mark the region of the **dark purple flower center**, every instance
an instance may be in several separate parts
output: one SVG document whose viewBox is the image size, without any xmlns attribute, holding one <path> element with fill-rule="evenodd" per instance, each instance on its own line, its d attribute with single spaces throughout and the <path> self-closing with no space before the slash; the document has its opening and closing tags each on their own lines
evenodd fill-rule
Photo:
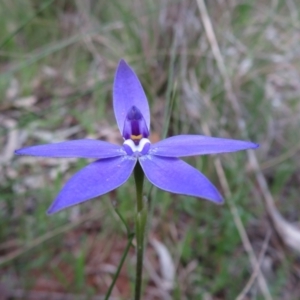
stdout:
<svg viewBox="0 0 300 300">
<path fill-rule="evenodd" d="M 123 136 L 125 140 L 131 139 L 136 145 L 138 145 L 141 139 L 144 138 L 148 138 L 149 134 L 149 130 L 148 129 L 144 118 L 140 111 L 136 106 L 132 106 L 130 110 L 128 111 L 124 124 L 123 132 Z"/>
</svg>

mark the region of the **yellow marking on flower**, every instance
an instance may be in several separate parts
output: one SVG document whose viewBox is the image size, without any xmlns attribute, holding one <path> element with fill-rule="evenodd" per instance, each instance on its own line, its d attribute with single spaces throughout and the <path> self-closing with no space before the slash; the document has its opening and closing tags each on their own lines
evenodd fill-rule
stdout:
<svg viewBox="0 0 300 300">
<path fill-rule="evenodd" d="M 136 141 L 138 141 L 142 139 L 142 134 L 138 135 L 132 135 L 130 136 L 131 140 Z"/>
</svg>

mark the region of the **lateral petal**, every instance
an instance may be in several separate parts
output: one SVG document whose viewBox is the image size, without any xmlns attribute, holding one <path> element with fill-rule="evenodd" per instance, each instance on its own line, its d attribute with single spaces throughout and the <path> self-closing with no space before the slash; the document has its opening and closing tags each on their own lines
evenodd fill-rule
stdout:
<svg viewBox="0 0 300 300">
<path fill-rule="evenodd" d="M 98 140 L 86 139 L 76 140 L 68 141 L 57 143 L 40 145 L 28 147 L 23 148 L 15 151 L 15 154 L 20 155 L 26 155 L 46 157 L 61 157 L 68 158 L 72 157 L 93 158 L 105 158 L 121 156 L 126 155 L 126 153 L 121 146 L 116 145 L 106 142 Z"/>
<path fill-rule="evenodd" d="M 175 158 L 163 157 L 148 155 L 140 157 L 139 161 L 147 178 L 151 183 L 159 188 L 169 192 L 208 199 L 219 204 L 223 202 L 223 198 L 222 197 L 214 185 L 200 172 L 196 169 L 179 159 Z"/>
<path fill-rule="evenodd" d="M 248 149 L 254 149 L 259 147 L 259 145 L 248 141 L 245 141 L 229 139 L 212 137 L 197 135 L 177 135 L 163 140 L 151 145 L 150 153 L 153 155 L 171 157 L 180 157 L 197 155 L 212 154 L 232 152 Z"/>
<path fill-rule="evenodd" d="M 149 131 L 150 128 L 150 112 L 148 102 L 145 93 L 141 84 L 137 76 L 127 63 L 122 59 L 119 63 L 115 76 L 113 90 L 113 103 L 114 111 L 117 123 L 122 135 L 123 129 L 125 119 L 130 109 L 134 106 L 138 108 L 142 114 L 146 122 Z"/>
<path fill-rule="evenodd" d="M 133 157 L 127 156 L 121 156 L 123 157 L 118 157 L 103 159 L 90 164 L 75 174 L 64 186 L 48 210 L 48 215 L 73 205 L 78 204 L 106 193 L 120 186 L 127 181 L 133 170 L 137 160 Z"/>
</svg>

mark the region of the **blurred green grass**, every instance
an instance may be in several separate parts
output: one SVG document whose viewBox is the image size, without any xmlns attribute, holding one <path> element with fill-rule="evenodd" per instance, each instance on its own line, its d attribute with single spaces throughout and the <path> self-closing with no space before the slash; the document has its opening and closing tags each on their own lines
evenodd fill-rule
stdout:
<svg viewBox="0 0 300 300">
<path fill-rule="evenodd" d="M 223 84 L 204 30 L 197 5 L 195 1 L 78 1 L 14 1 L 2 0 L 0 4 L 0 137 L 2 156 L 7 158 L 1 162 L 0 235 L 0 290 L 6 288 L 12 299 L 38 299 L 43 291 L 50 296 L 54 293 L 91 296 L 104 295 L 126 244 L 126 231 L 113 209 L 117 207 L 133 229 L 134 188 L 132 179 L 116 191 L 107 195 L 49 217 L 45 212 L 66 179 L 87 163 L 83 160 L 58 162 L 57 160 L 14 158 L 9 154 L 12 150 L 10 143 L 16 147 L 65 139 L 91 137 L 121 143 L 112 111 L 111 90 L 115 69 L 120 58 L 125 58 L 136 71 L 146 91 L 152 111 L 152 139 L 183 133 L 203 134 L 203 127 L 207 125 L 214 136 L 241 138 Z M 262 145 L 256 153 L 262 165 L 276 161 L 263 171 L 280 212 L 291 222 L 299 222 L 299 162 L 300 68 L 299 5 L 294 1 L 210 1 L 208 7 L 223 57 L 242 111 L 242 116 L 250 138 Z M 151 193 L 153 215 L 149 230 L 149 237 L 158 239 L 168 248 L 176 265 L 176 284 L 168 299 L 236 299 L 247 283 L 253 271 L 227 203 L 222 207 L 197 199 L 174 195 L 154 189 Z M 281 246 L 266 214 L 254 176 L 244 153 L 223 155 L 221 159 L 233 196 L 232 201 L 237 209 L 256 254 L 260 253 L 267 232 L 272 232 L 262 267 L 273 299 L 299 299 L 299 256 Z M 134 276 L 134 254 L 132 250 L 114 292 L 115 299 L 128 299 L 134 290 L 131 281 Z M 187 159 L 210 178 L 224 194 L 211 156 Z M 149 300 L 156 287 L 149 269 L 146 273 L 145 298 Z M 156 254 L 149 243 L 147 257 L 160 275 Z M 248 295 L 252 299 L 263 299 L 255 282 Z M 275 161 L 292 148 L 297 149 L 283 160 Z M 33 104 L 27 104 L 23 97 L 33 97 Z"/>
</svg>

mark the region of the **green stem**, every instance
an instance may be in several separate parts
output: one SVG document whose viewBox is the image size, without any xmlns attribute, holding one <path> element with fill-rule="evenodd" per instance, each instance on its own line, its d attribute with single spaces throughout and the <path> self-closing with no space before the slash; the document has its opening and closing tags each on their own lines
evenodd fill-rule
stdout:
<svg viewBox="0 0 300 300">
<path fill-rule="evenodd" d="M 136 187 L 137 201 L 137 212 L 139 212 L 143 210 L 143 190 L 144 174 L 139 162 L 138 161 L 134 169 L 134 175 Z"/>
<path fill-rule="evenodd" d="M 128 237 L 129 238 L 127 244 L 127 245 L 124 252 L 123 253 L 121 260 L 119 264 L 116 272 L 114 275 L 114 276 L 113 280 L 105 297 L 105 300 L 108 300 L 110 296 L 110 295 L 118 277 L 121 270 L 126 257 L 131 246 L 133 238 L 134 238 L 134 233 L 130 233 Z"/>
<path fill-rule="evenodd" d="M 145 231 L 147 222 L 147 205 L 144 205 L 143 196 L 143 188 L 144 174 L 142 168 L 138 162 L 134 170 L 135 184 L 136 184 L 137 202 L 136 223 L 136 229 L 137 255 L 136 270 L 135 293 L 135 300 L 140 300 L 141 295 L 142 283 L 143 260 Z"/>
</svg>

